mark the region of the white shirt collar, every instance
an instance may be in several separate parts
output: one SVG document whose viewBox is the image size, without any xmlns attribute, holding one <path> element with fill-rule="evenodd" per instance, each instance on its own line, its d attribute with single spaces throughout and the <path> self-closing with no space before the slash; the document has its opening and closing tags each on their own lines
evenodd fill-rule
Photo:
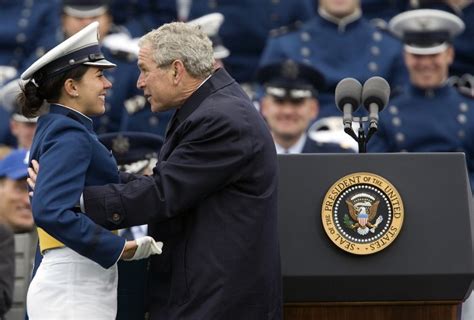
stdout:
<svg viewBox="0 0 474 320">
<path fill-rule="evenodd" d="M 204 82 L 200 82 L 202 83 L 196 88 L 196 90 L 202 86 L 213 74 L 212 72 L 212 74 L 207 77 L 207 78 L 202 81 Z"/>
<path fill-rule="evenodd" d="M 337 25 L 338 27 L 338 31 L 341 32 L 345 32 L 346 28 L 346 26 L 362 17 L 362 12 L 360 8 L 358 8 L 352 13 L 342 18 L 339 18 L 332 15 L 325 10 L 321 8 L 318 8 L 318 12 L 321 17 Z"/>
<path fill-rule="evenodd" d="M 302 153 L 303 148 L 305 144 L 307 138 L 307 134 L 303 134 L 300 138 L 294 145 L 287 149 L 284 148 L 275 142 L 275 146 L 276 148 L 277 154 L 297 154 Z"/>
</svg>

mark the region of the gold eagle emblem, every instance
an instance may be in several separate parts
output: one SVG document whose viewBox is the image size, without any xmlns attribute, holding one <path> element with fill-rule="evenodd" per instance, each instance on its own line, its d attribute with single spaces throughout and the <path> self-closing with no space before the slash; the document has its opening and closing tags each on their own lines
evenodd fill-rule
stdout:
<svg viewBox="0 0 474 320">
<path fill-rule="evenodd" d="M 344 220 L 344 224 L 351 229 L 355 229 L 361 235 L 366 235 L 370 232 L 375 233 L 376 229 L 382 221 L 383 217 L 379 215 L 376 219 L 378 205 L 379 207 L 380 200 L 378 200 L 373 196 L 367 193 L 360 193 L 355 195 L 348 200 L 345 201 L 348 207 L 349 215 L 345 215 Z"/>
</svg>

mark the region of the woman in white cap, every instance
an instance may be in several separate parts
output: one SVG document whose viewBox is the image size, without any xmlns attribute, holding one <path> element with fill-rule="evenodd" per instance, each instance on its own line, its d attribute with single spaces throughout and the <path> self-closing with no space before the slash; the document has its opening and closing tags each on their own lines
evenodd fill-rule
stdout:
<svg viewBox="0 0 474 320">
<path fill-rule="evenodd" d="M 40 116 L 29 158 L 39 160 L 43 169 L 38 175 L 34 193 L 31 200 L 33 214 L 38 230 L 40 250 L 43 256 L 41 264 L 35 263 L 36 272 L 28 290 L 27 301 L 29 319 L 115 319 L 117 307 L 117 270 L 116 263 L 119 259 L 134 260 L 161 253 L 162 243 L 157 243 L 150 237 L 143 237 L 133 241 L 126 241 L 121 237 L 99 226 L 79 212 L 80 197 L 84 186 L 105 184 L 119 181 L 116 163 L 110 152 L 99 142 L 92 129 L 91 116 L 103 113 L 106 94 L 111 84 L 103 74 L 103 69 L 116 66 L 103 58 L 98 43 L 98 23 L 94 22 L 60 44 L 30 66 L 21 76 L 25 82 L 20 99 L 23 114 L 29 118 L 39 115 L 45 100 L 50 104 L 49 113 Z"/>
</svg>

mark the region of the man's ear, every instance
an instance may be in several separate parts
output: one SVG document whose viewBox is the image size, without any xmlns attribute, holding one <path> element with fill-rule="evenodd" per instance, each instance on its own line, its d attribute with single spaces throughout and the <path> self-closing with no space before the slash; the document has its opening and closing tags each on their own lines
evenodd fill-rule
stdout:
<svg viewBox="0 0 474 320">
<path fill-rule="evenodd" d="M 452 65 L 453 62 L 455 57 L 455 52 L 453 47 L 451 46 L 447 49 L 446 54 L 449 67 L 451 65 Z"/>
<path fill-rule="evenodd" d="M 319 103 L 317 99 L 313 98 L 311 98 L 309 102 L 310 103 L 312 119 L 316 119 L 319 113 Z"/>
<path fill-rule="evenodd" d="M 14 136 L 17 133 L 18 129 L 18 123 L 14 120 L 11 119 L 10 122 L 10 131 Z"/>
<path fill-rule="evenodd" d="M 185 67 L 182 61 L 180 60 L 174 60 L 171 66 L 172 70 L 173 78 L 174 83 L 177 84 L 183 77 L 186 71 Z"/>
<path fill-rule="evenodd" d="M 271 98 L 267 96 L 264 96 L 260 101 L 260 113 L 264 116 L 262 117 L 266 118 L 268 112 L 269 106 L 270 103 L 271 105 Z"/>
</svg>

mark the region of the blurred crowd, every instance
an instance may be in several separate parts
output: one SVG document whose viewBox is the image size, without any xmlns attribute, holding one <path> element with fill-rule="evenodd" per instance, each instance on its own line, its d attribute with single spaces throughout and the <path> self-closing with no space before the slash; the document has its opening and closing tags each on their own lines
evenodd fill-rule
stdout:
<svg viewBox="0 0 474 320">
<path fill-rule="evenodd" d="M 152 113 L 143 93 L 136 86 L 139 73 L 137 66 L 137 38 L 167 22 L 183 21 L 198 25 L 207 33 L 213 42 L 216 68 L 224 67 L 242 86 L 266 120 L 278 153 L 357 152 L 357 143 L 344 133 L 341 115 L 334 102 L 334 91 L 338 82 L 348 76 L 363 82 L 374 76 L 381 76 L 389 82 L 392 96 L 380 119 L 379 134 L 368 147 L 369 152 L 465 151 L 471 181 L 474 185 L 474 0 L 462 0 L 187 0 L 0 0 L 0 217 L 0 243 L 2 255 L 12 257 L 14 252 L 26 252 L 24 261 L 14 261 L 8 258 L 0 267 L 0 320 L 5 313 L 8 320 L 23 319 L 27 283 L 14 285 L 14 280 L 27 282 L 36 240 L 26 188 L 27 165 L 25 161 L 35 132 L 36 120 L 23 117 L 16 101 L 21 85 L 19 75 L 40 56 L 93 21 L 100 21 L 100 40 L 105 57 L 118 66 L 104 72 L 113 85 L 107 94 L 105 114 L 93 119 L 95 132 L 103 137 L 102 141 L 120 160 L 121 169 L 138 172 L 151 167 L 165 135 L 172 112 Z M 412 16 L 402 16 L 396 24 L 391 18 L 418 9 L 435 9 L 451 15 L 445 16 L 426 14 L 425 23 L 415 24 Z M 132 232 L 147 233 L 138 227 Z"/>
<path fill-rule="evenodd" d="M 473 43 L 470 39 L 474 29 L 474 6 L 472 1 L 452 0 L 441 1 L 405 0 L 380 1 L 376 0 L 348 0 L 342 1 L 286 0 L 234 1 L 202 0 L 130 1 L 124 0 L 67 0 L 23 1 L 3 0 L 1 14 L 3 18 L 0 28 L 0 141 L 1 147 L 28 148 L 28 140 L 34 132 L 34 123 L 24 121 L 17 116 L 15 98 L 19 90 L 18 77 L 32 62 L 52 47 L 94 20 L 100 21 L 102 46 L 107 58 L 119 66 L 106 73 L 114 86 L 108 92 L 106 113 L 94 119 L 95 131 L 100 134 L 113 132 L 136 131 L 152 133 L 163 136 L 171 113 L 153 114 L 142 94 L 136 87 L 138 72 L 136 65 L 137 38 L 165 22 L 196 20 L 212 39 L 216 50 L 216 67 L 223 66 L 246 90 L 258 108 L 265 93 L 264 85 L 258 78 L 259 69 L 289 60 L 313 68 L 323 76 L 317 89 L 318 111 L 308 122 L 309 126 L 320 120 L 312 129 L 317 132 L 333 128 L 334 141 L 351 147 L 351 143 L 337 131 L 339 123 L 330 119 L 341 115 L 334 103 L 334 90 L 337 83 L 345 77 L 352 77 L 362 82 L 373 76 L 381 76 L 389 82 L 394 96 L 401 93 L 410 78 L 404 63 L 402 42 L 389 31 L 388 20 L 404 11 L 422 8 L 434 8 L 456 14 L 465 24 L 465 30 L 453 40 L 454 60 L 449 66 L 449 80 L 467 95 L 472 94 L 474 68 Z"/>
</svg>

